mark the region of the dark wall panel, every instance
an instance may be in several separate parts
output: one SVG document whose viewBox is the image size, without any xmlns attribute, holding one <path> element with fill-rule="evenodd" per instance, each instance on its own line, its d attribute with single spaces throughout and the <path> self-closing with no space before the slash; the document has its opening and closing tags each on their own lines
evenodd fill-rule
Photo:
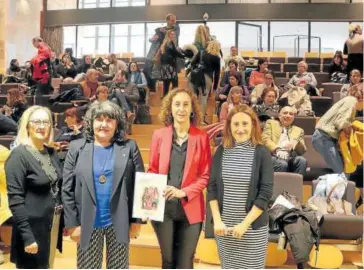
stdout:
<svg viewBox="0 0 364 270">
<path fill-rule="evenodd" d="M 171 12 L 177 14 L 178 21 L 201 21 L 204 13 L 207 12 L 210 17 L 209 21 L 238 20 L 262 20 L 305 21 L 309 20 L 316 21 L 363 21 L 363 3 L 343 4 L 334 3 L 336 4 L 218 4 L 196 5 L 152 6 L 138 7 L 121 7 L 90 9 L 46 11 L 44 25 L 45 27 L 65 25 L 100 24 L 104 23 L 143 22 L 164 21 L 166 14 Z"/>
</svg>

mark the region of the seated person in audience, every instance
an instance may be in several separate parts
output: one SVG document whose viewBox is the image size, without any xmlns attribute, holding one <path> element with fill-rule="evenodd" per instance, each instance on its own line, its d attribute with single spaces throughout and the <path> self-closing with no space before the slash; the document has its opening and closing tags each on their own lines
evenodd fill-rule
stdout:
<svg viewBox="0 0 364 270">
<path fill-rule="evenodd" d="M 55 52 L 51 52 L 50 65 L 52 69 L 52 78 L 58 78 L 61 76 L 57 73 L 59 62 L 60 64 L 60 60 L 57 57 Z"/>
<path fill-rule="evenodd" d="M 351 71 L 350 76 L 350 81 L 348 84 L 344 84 L 341 89 L 340 92 L 340 99 L 341 99 L 347 96 L 348 92 L 348 91 L 352 86 L 357 84 L 360 83 L 361 79 L 361 74 L 359 70 L 355 69 Z"/>
<path fill-rule="evenodd" d="M 107 55 L 107 58 L 110 64 L 109 65 L 109 75 L 111 76 L 115 76 L 119 70 L 127 71 L 127 66 L 125 62 L 121 60 L 118 60 L 115 54 L 114 53 Z"/>
<path fill-rule="evenodd" d="M 312 137 L 312 144 L 314 149 L 321 154 L 327 164 L 334 172 L 339 174 L 344 173 L 344 164 L 338 146 L 338 141 L 341 131 L 344 131 L 347 137 L 349 137 L 352 130 L 351 123 L 355 120 L 356 112 L 363 109 L 363 84 L 359 83 L 351 87 L 348 92 L 348 95 L 334 104 L 320 119 L 316 125 L 316 129 Z"/>
<path fill-rule="evenodd" d="M 91 100 L 92 101 L 96 99 L 96 91 L 98 87 L 100 84 L 98 80 L 99 73 L 97 70 L 93 69 L 89 69 L 86 74 L 86 78 L 81 83 L 81 89 L 82 87 L 84 97 Z"/>
<path fill-rule="evenodd" d="M 257 85 L 253 90 L 250 95 L 250 102 L 253 104 L 257 104 L 261 98 L 261 96 L 263 92 L 266 88 L 272 88 L 276 93 L 276 100 L 278 100 L 279 96 L 279 90 L 278 88 L 275 84 L 275 80 L 274 75 L 272 71 L 267 71 L 264 75 L 264 83 L 260 84 Z"/>
<path fill-rule="evenodd" d="M 279 106 L 277 102 L 277 93 L 274 88 L 270 87 L 266 87 L 263 91 L 261 98 L 263 102 L 260 104 L 254 104 L 252 107 L 255 111 L 257 114 L 261 124 L 262 129 L 263 129 L 266 121 L 270 119 L 278 118 L 279 110 Z"/>
<path fill-rule="evenodd" d="M 25 110 L 28 108 L 27 102 L 24 94 L 20 89 L 16 88 L 12 88 L 8 90 L 7 98 L 7 102 L 6 104 L 2 109 L 2 113 L 10 117 L 17 123 L 18 123 Z"/>
<path fill-rule="evenodd" d="M 285 104 L 289 106 L 295 107 L 295 108 L 297 112 L 295 113 L 299 116 L 314 116 L 314 113 L 312 109 L 312 103 L 308 94 L 305 88 L 296 86 L 293 86 L 287 91 L 282 94 L 278 102 L 283 106 L 285 106 L 281 104 Z"/>
<path fill-rule="evenodd" d="M 71 62 L 76 66 L 78 65 L 77 60 L 73 55 L 73 49 L 71 48 L 66 48 L 64 54 L 65 54 L 69 55 Z"/>
<path fill-rule="evenodd" d="M 25 65 L 25 73 L 24 78 L 25 76 L 25 82 L 28 86 L 29 87 L 35 86 L 36 84 L 37 83 L 33 80 L 32 71 L 32 65 L 30 61 L 26 61 L 24 67 Z"/>
<path fill-rule="evenodd" d="M 216 114 L 219 115 L 220 113 L 221 108 L 222 104 L 226 101 L 232 87 L 241 85 L 241 77 L 240 73 L 236 72 L 232 72 L 230 75 L 229 80 L 229 84 L 226 85 L 218 90 L 215 95 L 215 99 L 219 102 Z M 243 97 L 248 97 L 249 93 L 248 91 L 243 89 Z"/>
<path fill-rule="evenodd" d="M 249 80 L 249 88 L 252 89 L 256 86 L 260 84 L 264 83 L 264 75 L 267 70 L 268 72 L 268 60 L 266 59 L 259 59 L 258 62 L 258 66 L 257 70 L 253 70 L 251 73 Z"/>
<path fill-rule="evenodd" d="M 62 57 L 61 61 L 57 68 L 57 74 L 58 74 L 63 78 L 69 78 L 67 77 L 75 78 L 77 74 L 76 68 L 74 64 L 71 60 L 70 56 L 68 54 L 64 54 Z"/>
<path fill-rule="evenodd" d="M 10 117 L 0 112 L 0 135 L 6 135 L 10 133 L 14 134 L 15 135 L 18 129 L 18 126 L 16 122 Z"/>
<path fill-rule="evenodd" d="M 245 72 L 239 72 L 238 69 L 238 62 L 232 59 L 228 62 L 228 70 L 224 72 L 223 76 L 221 80 L 220 85 L 222 87 L 229 84 L 229 80 L 230 74 L 232 74 L 234 72 L 238 72 L 241 76 L 241 78 L 239 86 L 244 87 L 242 86 L 246 87 L 245 76 Z"/>
<path fill-rule="evenodd" d="M 85 55 L 81 64 L 77 68 L 77 73 L 88 73 L 86 72 L 90 69 L 96 69 L 96 66 L 92 64 L 92 59 L 90 55 Z"/>
<path fill-rule="evenodd" d="M 135 106 L 139 99 L 139 92 L 137 86 L 126 79 L 126 71 L 122 70 L 119 70 L 116 74 L 113 80 L 113 81 L 103 83 L 109 88 L 109 92 L 110 96 L 113 96 L 115 90 L 116 91 L 120 91 L 125 97 L 130 107 L 132 108 Z"/>
<path fill-rule="evenodd" d="M 14 82 L 23 82 L 25 79 L 25 69 L 20 68 L 20 67 L 19 63 L 17 59 L 12 59 L 10 63 L 10 64 L 9 68 L 6 69 L 6 73 L 4 73 L 8 76 L 13 76 L 18 81 L 11 81 Z"/>
<path fill-rule="evenodd" d="M 308 66 L 306 62 L 302 61 L 298 63 L 298 72 L 294 75 L 293 76 L 288 83 L 289 86 L 294 87 L 292 86 L 297 86 L 304 87 L 309 95 L 312 96 L 318 96 L 319 92 L 317 88 L 317 81 L 313 73 L 309 72 L 307 72 Z"/>
<path fill-rule="evenodd" d="M 307 166 L 307 161 L 302 155 L 306 152 L 306 148 L 304 140 L 304 130 L 294 125 L 293 124 L 296 112 L 294 108 L 287 106 L 282 108 L 279 114 L 279 120 L 268 120 L 265 125 L 262 137 L 264 145 L 269 149 L 272 155 L 272 160 L 275 173 L 276 172 L 288 172 L 297 173 L 303 175 L 305 174 Z"/>
<path fill-rule="evenodd" d="M 137 86 L 137 87 L 139 91 L 139 99 L 138 103 L 140 104 L 144 104 L 146 103 L 147 93 L 147 81 L 145 76 L 143 72 L 141 72 L 139 67 L 137 63 L 135 62 L 131 62 L 129 63 L 128 72 L 128 77 L 130 82 Z"/>
<path fill-rule="evenodd" d="M 125 113 L 128 120 L 131 124 L 132 124 L 135 118 L 135 114 L 131 112 L 130 108 L 125 97 L 119 90 L 115 90 L 110 94 L 109 95 L 109 90 L 106 86 L 102 85 L 101 85 L 97 88 L 96 93 L 96 101 L 99 102 L 103 102 L 107 100 L 108 100 L 114 103 L 120 107 Z"/>
<path fill-rule="evenodd" d="M 65 111 L 65 120 L 66 126 L 61 128 L 61 129 L 57 136 L 55 136 L 55 142 L 60 142 L 59 146 L 62 150 L 67 149 L 70 142 L 78 139 L 83 138 L 83 133 L 84 125 L 83 118 L 85 114 L 85 109 L 82 107 L 75 107 L 69 109 Z"/>
<path fill-rule="evenodd" d="M 336 51 L 336 52 L 334 56 L 333 61 L 330 65 L 329 68 L 329 72 L 330 78 L 332 74 L 336 72 L 343 73 L 344 73 L 342 64 L 343 62 L 343 55 L 341 51 Z"/>
<path fill-rule="evenodd" d="M 236 46 L 232 46 L 230 49 L 230 55 L 228 56 L 224 59 L 225 65 L 225 71 L 229 71 L 230 69 L 230 61 L 233 60 L 237 63 L 237 68 L 241 71 L 242 71 L 245 64 L 243 57 L 239 56 L 238 52 L 238 48 Z"/>
</svg>

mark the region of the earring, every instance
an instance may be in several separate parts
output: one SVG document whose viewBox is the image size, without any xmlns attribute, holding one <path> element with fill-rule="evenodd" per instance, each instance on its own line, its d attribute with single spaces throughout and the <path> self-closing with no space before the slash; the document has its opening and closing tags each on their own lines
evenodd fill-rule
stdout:
<svg viewBox="0 0 364 270">
<path fill-rule="evenodd" d="M 194 118 L 195 116 L 194 112 L 191 112 L 190 117 L 190 118 Z"/>
</svg>

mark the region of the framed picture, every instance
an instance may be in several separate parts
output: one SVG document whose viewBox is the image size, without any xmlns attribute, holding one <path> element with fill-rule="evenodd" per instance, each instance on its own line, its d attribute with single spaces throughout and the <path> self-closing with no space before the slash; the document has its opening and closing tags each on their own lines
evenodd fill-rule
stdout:
<svg viewBox="0 0 364 270">
<path fill-rule="evenodd" d="M 146 219 L 157 221 L 163 221 L 164 217 L 165 203 L 165 199 L 163 193 L 167 185 L 167 175 L 136 172 L 133 211 L 133 218 L 137 218 Z"/>
</svg>

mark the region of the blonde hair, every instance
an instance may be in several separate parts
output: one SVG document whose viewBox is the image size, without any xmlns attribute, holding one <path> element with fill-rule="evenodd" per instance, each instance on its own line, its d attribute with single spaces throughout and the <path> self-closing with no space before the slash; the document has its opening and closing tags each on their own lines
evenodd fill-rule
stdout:
<svg viewBox="0 0 364 270">
<path fill-rule="evenodd" d="M 188 94 L 191 99 L 192 113 L 191 120 L 191 124 L 195 126 L 199 125 L 202 118 L 201 111 L 199 106 L 199 102 L 196 96 L 190 89 L 176 88 L 170 91 L 169 91 L 167 95 L 163 98 L 162 105 L 159 115 L 159 120 L 166 126 L 173 124 L 172 109 L 172 103 L 173 99 L 176 95 L 180 93 L 184 93 Z"/>
<path fill-rule="evenodd" d="M 307 72 L 308 67 L 308 64 L 304 61 L 300 61 L 297 66 L 302 65 L 304 65 Z"/>
<path fill-rule="evenodd" d="M 216 56 L 220 56 L 220 53 L 221 47 L 219 42 L 215 40 L 208 42 L 207 51 L 208 53 Z"/>
<path fill-rule="evenodd" d="M 205 48 L 207 47 L 207 43 L 209 42 L 210 38 L 208 32 L 208 31 L 204 25 L 199 25 L 196 30 L 195 35 L 195 42 L 193 43 L 197 43 L 197 42 L 201 43 L 202 47 Z"/>
<path fill-rule="evenodd" d="M 228 95 L 227 99 L 227 103 L 230 104 L 232 103 L 232 94 L 236 92 L 240 92 L 243 96 L 243 89 L 239 86 L 235 86 L 233 87 L 232 87 Z"/>
<path fill-rule="evenodd" d="M 361 77 L 361 73 L 358 69 L 354 69 L 350 72 L 350 76 L 356 75 L 360 75 L 358 76 Z"/>
<path fill-rule="evenodd" d="M 172 30 L 168 30 L 166 34 L 162 44 L 161 47 L 161 53 L 164 54 L 165 52 L 167 43 L 172 42 L 173 42 L 170 38 L 171 33 L 175 32 Z"/>
<path fill-rule="evenodd" d="M 362 29 L 361 25 L 359 24 L 355 24 L 353 23 L 349 25 L 349 37 L 351 38 L 355 37 L 354 36 L 357 32 L 357 31 Z"/>
<path fill-rule="evenodd" d="M 48 108 L 36 105 L 28 108 L 23 114 L 20 120 L 18 132 L 18 134 L 15 141 L 16 145 L 22 144 L 24 145 L 28 145 L 30 144 L 30 140 L 29 136 L 28 127 L 30 120 L 31 116 L 37 111 L 41 110 L 47 113 L 50 123 L 50 131 L 47 139 L 46 142 L 47 145 L 51 145 L 53 142 L 53 133 L 54 135 L 53 126 L 52 115 L 50 110 Z"/>
</svg>

